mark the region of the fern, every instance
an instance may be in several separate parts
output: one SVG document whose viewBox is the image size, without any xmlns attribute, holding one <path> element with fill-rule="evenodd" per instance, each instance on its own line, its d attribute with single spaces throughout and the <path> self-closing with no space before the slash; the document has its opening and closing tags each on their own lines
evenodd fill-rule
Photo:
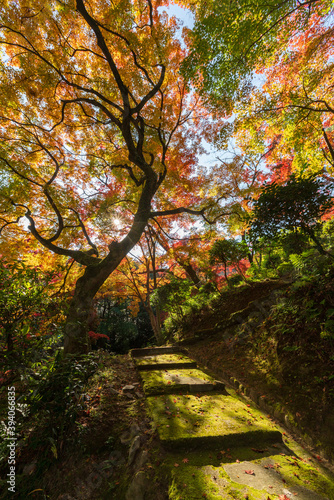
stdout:
<svg viewBox="0 0 334 500">
<path fill-rule="evenodd" d="M 292 264 L 297 272 L 301 274 L 306 268 L 306 263 L 304 257 L 303 259 L 303 254 L 290 254 L 289 259 Z"/>
</svg>

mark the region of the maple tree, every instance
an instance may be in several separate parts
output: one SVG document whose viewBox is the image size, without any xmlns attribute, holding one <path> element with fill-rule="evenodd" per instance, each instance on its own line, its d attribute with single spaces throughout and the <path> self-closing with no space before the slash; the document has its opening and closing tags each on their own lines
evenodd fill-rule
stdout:
<svg viewBox="0 0 334 500">
<path fill-rule="evenodd" d="M 213 231 L 207 232 L 203 235 L 199 235 L 182 238 L 173 237 L 166 232 L 167 226 L 171 228 L 172 222 L 169 218 L 167 225 L 166 220 L 162 228 L 160 223 L 156 228 L 150 222 L 144 232 L 144 236 L 138 244 L 136 250 L 136 254 L 130 253 L 123 261 L 101 288 L 97 297 L 111 298 L 118 301 L 130 302 L 128 306 L 133 316 L 137 314 L 141 306 L 145 309 L 150 319 L 151 325 L 157 342 L 161 343 L 163 339 L 161 328 L 166 315 L 165 306 L 165 300 L 160 301 L 155 299 L 156 295 L 155 290 L 168 288 L 172 281 L 178 288 L 184 281 L 186 287 L 195 286 L 198 290 L 205 281 L 208 266 L 207 259 L 207 252 Z"/>
<path fill-rule="evenodd" d="M 1 236 L 30 233 L 44 249 L 74 261 L 84 269 L 76 283 L 65 330 L 65 353 L 87 352 L 89 324 L 93 299 L 100 287 L 140 239 L 150 218 L 185 214 L 206 216 L 204 202 L 197 193 L 194 172 L 196 153 L 200 140 L 195 134 L 200 129 L 203 109 L 195 93 L 189 94 L 177 69 L 185 54 L 175 33 L 177 22 L 158 10 L 163 1 L 139 0 L 122 0 L 109 4 L 96 0 L 88 4 L 83 0 L 61 2 L 56 0 L 50 2 L 13 0 L 4 2 L 0 8 L 1 79 L 0 118 L 0 134 L 1 190 L 0 194 Z"/>
<path fill-rule="evenodd" d="M 258 65 L 265 64 L 277 50 L 277 38 L 279 34 L 287 40 L 291 34 L 291 27 L 294 31 L 303 30 L 314 12 L 318 12 L 325 15 L 331 10 L 331 1 L 309 0 L 299 2 L 288 0 L 278 3 L 273 0 L 254 3 L 247 0 L 243 0 L 233 3 L 226 0 L 211 0 L 193 3 L 189 1 L 188 6 L 194 11 L 196 22 L 194 28 L 189 35 L 191 46 L 191 52 L 183 64 L 184 72 L 214 103 L 218 102 L 230 108 L 244 98 L 246 102 L 252 85 L 253 71 Z"/>
<path fill-rule="evenodd" d="M 122 262 L 100 290 L 99 294 L 101 293 L 106 297 L 112 297 L 119 301 L 130 301 L 129 308 L 133 316 L 137 315 L 141 305 L 148 314 L 155 337 L 158 344 L 162 342 L 161 330 L 162 320 L 159 308 L 151 305 L 150 298 L 153 291 L 164 284 L 166 279 L 166 273 L 173 273 L 170 269 L 165 266 L 161 254 L 158 250 L 158 244 L 155 233 L 151 225 L 149 223 L 145 230 L 143 237 L 138 244 L 136 255 L 130 253 Z"/>
<path fill-rule="evenodd" d="M 235 267 L 245 281 L 247 282 L 247 279 L 244 274 L 245 266 L 242 261 L 248 257 L 249 250 L 245 242 L 243 241 L 240 242 L 232 239 L 226 239 L 222 240 L 216 240 L 211 248 L 209 253 L 210 257 L 210 263 L 214 264 L 216 263 L 223 264 L 224 275 L 227 285 L 229 282 L 227 271 L 228 265 L 236 266 Z M 244 270 L 241 268 L 244 267 Z"/>
<path fill-rule="evenodd" d="M 246 0 L 234 3 L 213 0 L 209 2 L 200 2 L 193 7 L 197 20 L 194 30 L 189 36 L 192 49 L 184 64 L 184 72 L 208 99 L 216 109 L 234 112 L 234 138 L 241 150 L 252 147 L 253 152 L 265 155 L 267 164 L 277 165 L 284 161 L 290 162 L 293 170 L 301 171 L 307 162 L 310 174 L 324 168 L 325 174 L 333 175 L 333 102 L 332 98 L 333 76 L 333 17 L 332 2 L 315 0 L 299 2 L 292 1 L 259 3 L 254 4 Z"/>
<path fill-rule="evenodd" d="M 256 66 L 256 71 L 265 77 L 265 82 L 261 88 L 253 89 L 248 104 L 238 111 L 239 143 L 243 141 L 243 130 L 246 126 L 253 140 L 253 147 L 262 142 L 262 148 L 266 148 L 266 144 L 271 143 L 270 152 L 267 157 L 273 164 L 288 160 L 293 170 L 301 172 L 308 161 L 308 172 L 314 172 L 323 167 L 325 175 L 333 176 L 334 155 L 333 146 L 333 104 L 332 93 L 333 79 L 332 64 L 334 30 L 332 22 L 325 16 L 317 14 L 312 15 L 302 33 L 294 28 L 292 19 L 288 24 L 290 36 L 288 37 L 284 31 L 277 36 L 277 48 L 266 61 Z"/>
</svg>

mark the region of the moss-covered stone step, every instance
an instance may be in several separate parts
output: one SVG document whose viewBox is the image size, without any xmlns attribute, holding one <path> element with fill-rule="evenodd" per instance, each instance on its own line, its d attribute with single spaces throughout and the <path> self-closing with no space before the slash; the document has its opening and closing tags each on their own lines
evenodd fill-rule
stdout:
<svg viewBox="0 0 334 500">
<path fill-rule="evenodd" d="M 151 370 L 172 369 L 195 368 L 197 367 L 197 363 L 184 354 L 181 353 L 177 354 L 164 354 L 133 358 L 138 369 L 139 370 Z"/>
<path fill-rule="evenodd" d="M 170 477 L 169 500 L 217 500 L 221 499 L 230 500 L 242 499 L 255 500 L 277 500 L 283 498 L 287 500 L 329 500 L 334 499 L 334 483 L 332 479 L 321 472 L 312 464 L 306 460 L 294 455 L 287 447 L 279 445 L 268 445 L 262 454 L 253 449 L 244 447 L 228 450 L 219 450 L 184 453 L 170 453 L 164 464 L 164 473 Z"/>
<path fill-rule="evenodd" d="M 161 347 L 137 348 L 130 351 L 132 358 L 135 358 L 149 356 L 153 355 L 154 357 L 155 355 L 168 354 L 183 353 L 186 351 L 183 349 L 178 347 L 168 346 L 163 346 Z"/>
<path fill-rule="evenodd" d="M 159 438 L 164 445 L 173 449 L 178 448 L 189 449 L 199 447 L 208 447 L 218 445 L 225 447 L 234 447 L 244 445 L 252 445 L 259 446 L 265 443 L 282 441 L 281 433 L 273 422 L 264 417 L 260 411 L 235 398 L 230 391 L 225 394 L 218 394 L 197 396 L 193 395 L 166 395 L 147 398 L 149 411 L 157 427 Z"/>
<path fill-rule="evenodd" d="M 213 391 L 213 390 L 220 391 L 225 390 L 225 385 L 198 369 L 165 369 L 167 370 L 143 371 L 139 372 L 143 382 L 143 389 L 146 395 L 157 395 L 171 393 L 195 393 Z"/>
</svg>

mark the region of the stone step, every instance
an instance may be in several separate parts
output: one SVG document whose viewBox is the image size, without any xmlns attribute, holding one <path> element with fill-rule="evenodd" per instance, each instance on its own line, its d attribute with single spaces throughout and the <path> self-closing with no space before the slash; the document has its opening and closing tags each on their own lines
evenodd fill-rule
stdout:
<svg viewBox="0 0 334 500">
<path fill-rule="evenodd" d="M 228 451 L 215 448 L 208 450 L 198 450 L 187 452 L 184 462 L 185 451 L 170 452 L 168 465 L 171 471 L 173 490 L 170 499 L 181 498 L 188 500 L 199 499 L 203 497 L 228 500 L 241 499 L 247 499 L 271 500 L 277 499 L 294 500 L 329 500 L 334 498 L 334 485 L 332 480 L 322 473 L 307 460 L 302 458 L 281 443 L 267 444 L 262 450 L 249 447 L 234 448 Z"/>
<path fill-rule="evenodd" d="M 177 363 L 158 363 L 142 365 L 138 364 L 137 367 L 138 370 L 141 371 L 157 370 L 157 369 L 161 370 L 172 369 L 185 369 L 196 368 L 198 364 L 194 361 L 189 361 L 191 362 Z"/>
<path fill-rule="evenodd" d="M 147 396 L 151 395 L 189 393 L 195 393 L 215 391 L 225 391 L 225 384 L 219 381 L 214 380 L 212 377 L 197 369 L 187 369 L 183 368 L 180 370 L 175 370 L 171 369 L 165 370 L 160 370 L 140 371 L 140 376 L 143 383 L 143 390 Z"/>
<path fill-rule="evenodd" d="M 138 370 L 143 370 L 182 369 L 197 368 L 197 363 L 193 360 L 181 353 L 176 353 L 172 354 L 167 354 L 151 355 L 133 358 Z"/>
<path fill-rule="evenodd" d="M 309 464 L 309 459 L 300 458 L 301 447 L 297 453 L 285 434 L 283 442 L 281 429 L 252 404 L 248 404 L 239 398 L 233 389 L 226 389 L 225 385 L 199 369 L 195 368 L 196 363 L 185 355 L 185 350 L 174 347 L 134 349 L 131 354 L 142 380 L 148 408 L 161 443 L 169 451 L 163 464 L 171 479 L 170 500 L 182 499 L 189 500 L 205 497 L 226 499 L 247 498 L 271 499 L 276 498 L 308 500 L 325 500 L 334 499 L 334 482 Z"/>
<path fill-rule="evenodd" d="M 172 449 L 195 449 L 199 447 L 209 448 L 218 445 L 225 449 L 234 447 L 251 445 L 259 447 L 263 444 L 270 443 L 282 442 L 282 435 L 274 423 L 262 416 L 261 412 L 254 408 L 250 408 L 244 403 L 226 392 L 226 394 L 204 395 L 200 396 L 188 395 L 166 395 L 147 398 L 149 410 L 153 419 L 156 424 L 159 437 L 163 445 Z"/>
<path fill-rule="evenodd" d="M 133 359 L 134 358 L 142 357 L 147 356 L 151 356 L 164 354 L 168 354 L 185 353 L 185 349 L 179 348 L 181 347 L 167 346 L 163 346 L 161 347 L 157 347 L 139 348 L 133 349 L 129 352 Z"/>
</svg>

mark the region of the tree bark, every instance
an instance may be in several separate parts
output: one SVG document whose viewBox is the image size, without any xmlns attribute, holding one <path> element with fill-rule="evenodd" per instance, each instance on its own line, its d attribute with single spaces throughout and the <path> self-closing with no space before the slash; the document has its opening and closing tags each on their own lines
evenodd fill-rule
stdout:
<svg viewBox="0 0 334 500">
<path fill-rule="evenodd" d="M 179 260 L 177 260 L 177 261 L 181 267 L 185 270 L 188 276 L 193 282 L 195 286 L 199 289 L 201 284 L 201 282 L 195 270 L 191 264 L 189 261 L 189 263 L 185 263 Z"/>
<path fill-rule="evenodd" d="M 157 188 L 157 181 L 156 176 L 153 171 L 148 178 L 143 188 L 131 229 L 121 242 L 112 242 L 109 246 L 109 254 L 102 260 L 96 259 L 96 263 L 87 265 L 83 274 L 78 280 L 76 284 L 73 297 L 69 307 L 65 328 L 64 351 L 65 354 L 83 354 L 88 352 L 90 348 L 90 344 L 88 335 L 89 327 L 89 321 L 92 314 L 93 306 L 93 299 L 100 288 L 113 271 L 117 268 L 120 263 L 141 238 L 150 216 L 151 201 Z"/>
<path fill-rule="evenodd" d="M 90 348 L 90 342 L 88 334 L 90 321 L 93 309 L 93 300 L 95 295 L 104 282 L 118 264 L 115 263 L 114 267 L 105 265 L 98 269 L 98 266 L 90 266 L 86 267 L 84 274 L 79 278 L 76 284 L 73 297 L 70 304 L 65 327 L 64 350 L 65 354 L 84 354 L 89 352 Z"/>
<path fill-rule="evenodd" d="M 12 333 L 11 331 L 7 333 L 7 350 L 8 352 L 12 352 L 14 348 L 13 337 Z"/>
<path fill-rule="evenodd" d="M 147 306 L 147 312 L 148 312 L 152 328 L 158 345 L 161 345 L 163 341 L 161 333 L 160 314 L 161 313 L 157 310 L 155 314 L 150 305 L 148 308 Z"/>
<path fill-rule="evenodd" d="M 252 264 L 254 259 L 253 258 L 253 249 L 252 251 L 248 253 L 248 259 L 250 264 Z M 246 244 L 247 243 L 246 240 L 246 234 L 245 230 L 242 234 L 242 242 L 243 240 Z"/>
<path fill-rule="evenodd" d="M 322 246 L 320 242 L 315 235 L 315 234 L 312 228 L 304 224 L 300 226 L 310 237 L 314 242 L 320 254 L 325 255 L 330 255 Z"/>
</svg>

